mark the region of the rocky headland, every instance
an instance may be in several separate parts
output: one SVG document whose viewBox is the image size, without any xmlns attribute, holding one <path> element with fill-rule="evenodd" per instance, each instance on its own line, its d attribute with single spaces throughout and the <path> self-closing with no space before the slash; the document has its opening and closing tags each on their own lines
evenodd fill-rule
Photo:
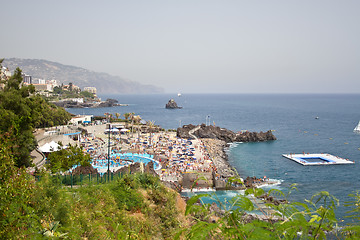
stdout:
<svg viewBox="0 0 360 240">
<path fill-rule="evenodd" d="M 265 141 L 276 140 L 276 138 L 273 134 L 271 130 L 264 132 L 248 132 L 250 131 L 240 132 L 236 133 L 230 130 L 211 125 L 207 126 L 204 124 L 197 126 L 190 124 L 177 129 L 177 136 L 181 138 L 189 139 L 193 139 L 194 137 L 201 138 L 205 138 L 216 139 L 224 141 L 227 143 L 238 142 L 260 142 Z M 194 129 L 193 134 L 189 134 L 189 132 Z"/>
</svg>

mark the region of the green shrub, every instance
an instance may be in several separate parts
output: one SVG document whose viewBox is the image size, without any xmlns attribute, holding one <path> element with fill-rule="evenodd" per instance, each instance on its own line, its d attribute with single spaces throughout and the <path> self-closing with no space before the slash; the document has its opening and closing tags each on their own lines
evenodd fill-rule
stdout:
<svg viewBox="0 0 360 240">
<path fill-rule="evenodd" d="M 135 211 L 140 210 L 145 205 L 143 204 L 144 200 L 143 197 L 139 192 L 135 191 L 139 188 L 139 184 L 136 177 L 132 175 L 126 175 L 121 179 L 119 180 L 114 184 L 111 186 L 112 193 L 120 209 L 125 209 L 129 211 Z"/>
<path fill-rule="evenodd" d="M 33 198 L 36 193 L 34 178 L 26 173 L 26 168 L 17 168 L 15 165 L 15 161 L 12 155 L 12 141 L 11 134 L 9 133 L 4 135 L 0 134 L 0 239 L 9 239 L 30 238 L 33 231 L 40 230 L 40 224 L 39 219 L 34 210 L 33 206 L 37 203 L 33 202 Z"/>
</svg>

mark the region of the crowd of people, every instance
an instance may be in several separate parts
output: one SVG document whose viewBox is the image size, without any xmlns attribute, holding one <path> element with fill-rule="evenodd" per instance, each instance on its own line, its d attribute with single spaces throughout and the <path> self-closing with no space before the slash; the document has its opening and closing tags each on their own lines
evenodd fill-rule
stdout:
<svg viewBox="0 0 360 240">
<path fill-rule="evenodd" d="M 184 139 L 178 138 L 174 132 L 158 132 L 160 133 L 144 134 L 131 133 L 111 135 L 110 144 L 110 170 L 115 171 L 120 168 L 128 165 L 134 163 L 134 155 L 141 156 L 146 160 L 153 159 L 155 165 L 155 169 L 160 178 L 165 181 L 179 181 L 182 177 L 184 173 L 191 172 L 212 172 L 216 169 L 202 141 L 198 139 L 194 140 Z M 87 152 L 92 158 L 92 165 L 100 171 L 106 171 L 108 162 L 108 140 L 105 135 L 97 135 L 93 134 L 92 136 L 83 137 L 81 143 L 85 152 Z M 125 153 L 132 154 L 127 156 Z M 141 162 L 141 159 L 136 160 Z"/>
</svg>

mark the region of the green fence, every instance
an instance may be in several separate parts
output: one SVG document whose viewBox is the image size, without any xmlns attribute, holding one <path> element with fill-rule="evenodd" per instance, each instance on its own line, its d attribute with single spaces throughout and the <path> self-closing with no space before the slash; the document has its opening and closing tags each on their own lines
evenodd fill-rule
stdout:
<svg viewBox="0 0 360 240">
<path fill-rule="evenodd" d="M 103 175 L 98 174 L 94 174 L 66 175 L 53 175 L 52 177 L 56 179 L 60 184 L 73 187 L 74 186 L 78 186 L 90 184 L 101 184 L 113 181 L 123 177 L 126 174 L 131 174 L 129 173 L 123 173 L 117 172 L 119 173 L 111 173 L 108 175 L 107 173 L 101 174 Z M 37 181 L 41 180 L 41 176 L 36 176 Z"/>
</svg>

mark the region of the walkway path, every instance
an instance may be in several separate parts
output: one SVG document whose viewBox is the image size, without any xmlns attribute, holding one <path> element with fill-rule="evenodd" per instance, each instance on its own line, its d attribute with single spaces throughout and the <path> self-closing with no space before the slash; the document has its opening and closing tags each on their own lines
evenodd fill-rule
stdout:
<svg viewBox="0 0 360 240">
<path fill-rule="evenodd" d="M 40 152 L 36 149 L 30 153 L 30 155 L 34 165 L 34 167 L 30 167 L 29 170 L 31 172 L 35 171 L 35 167 L 37 167 L 39 169 L 43 167 L 45 163 L 45 156 Z"/>
<path fill-rule="evenodd" d="M 69 143 L 70 143 L 74 144 L 75 142 L 67 136 L 64 136 L 64 133 L 74 132 L 78 131 L 77 127 L 71 126 L 61 126 L 57 127 L 54 127 L 45 129 L 48 131 L 52 130 L 56 130 L 56 132 L 52 133 L 47 132 L 43 129 L 36 129 L 36 131 L 34 135 L 36 140 L 38 143 L 39 147 L 43 145 L 48 142 L 54 141 L 56 142 L 60 141 L 61 142 L 65 145 Z M 30 154 L 34 167 L 30 167 L 27 171 L 31 172 L 35 171 L 35 166 L 39 169 L 43 167 L 45 163 L 45 157 L 38 149 L 34 149 Z"/>
<path fill-rule="evenodd" d="M 199 124 L 197 127 L 189 131 L 189 135 L 194 138 L 194 139 L 198 141 L 198 139 L 194 134 L 194 132 L 199 130 L 201 127 Z"/>
</svg>

